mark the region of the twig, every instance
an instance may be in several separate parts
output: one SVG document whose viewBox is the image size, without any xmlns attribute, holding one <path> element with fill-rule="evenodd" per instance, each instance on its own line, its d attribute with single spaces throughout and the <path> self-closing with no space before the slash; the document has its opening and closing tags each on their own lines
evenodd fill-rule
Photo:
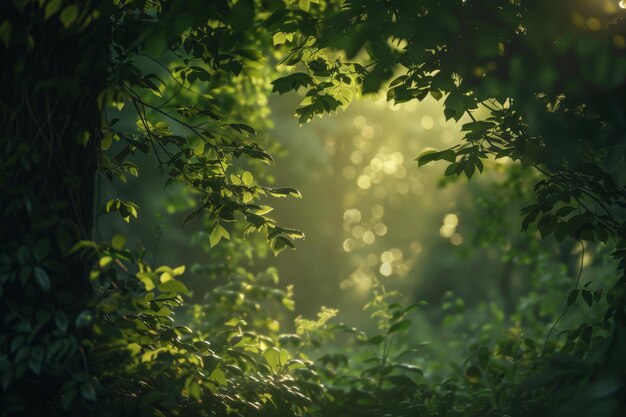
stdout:
<svg viewBox="0 0 626 417">
<path fill-rule="evenodd" d="M 556 328 L 556 327 L 561 320 L 566 314 L 573 303 L 571 305 L 568 301 L 568 304 L 562 313 L 559 317 L 554 323 L 547 335 L 542 351 L 542 355 L 546 353 L 547 346 L 552 333 Z M 581 258 L 580 267 L 578 275 L 574 289 L 571 291 L 576 291 L 578 288 L 582 274 L 583 266 L 584 268 L 585 247 L 581 240 L 579 240 L 581 247 Z"/>
</svg>

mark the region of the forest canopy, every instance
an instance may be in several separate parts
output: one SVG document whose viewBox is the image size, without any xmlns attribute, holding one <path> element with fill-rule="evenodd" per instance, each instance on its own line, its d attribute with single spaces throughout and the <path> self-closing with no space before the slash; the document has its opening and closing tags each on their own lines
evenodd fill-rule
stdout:
<svg viewBox="0 0 626 417">
<path fill-rule="evenodd" d="M 622 416 L 626 410 L 626 170 L 626 3 L 616 0 L 342 0 L 144 0 L 8 0 L 0 3 L 0 213 L 0 370 L 2 415 L 162 416 Z M 331 295 L 360 288 L 358 313 L 342 317 Z M 418 224 L 445 239 L 446 250 L 432 239 L 400 235 Z M 308 278 L 294 286 L 279 282 L 282 268 Z M 357 267 L 348 279 L 331 267 L 349 258 Z M 311 200 L 289 181 L 318 186 Z M 372 245 L 385 235 L 395 244 L 375 253 Z M 427 210 L 447 210 L 440 229 Z M 346 123 L 340 119 L 360 104 L 364 113 Z M 430 274 L 429 284 L 405 282 Z M 335 244 L 339 252 L 314 250 Z M 283 262 L 297 254 L 293 269 Z M 314 182 L 326 174 L 325 188 Z"/>
</svg>

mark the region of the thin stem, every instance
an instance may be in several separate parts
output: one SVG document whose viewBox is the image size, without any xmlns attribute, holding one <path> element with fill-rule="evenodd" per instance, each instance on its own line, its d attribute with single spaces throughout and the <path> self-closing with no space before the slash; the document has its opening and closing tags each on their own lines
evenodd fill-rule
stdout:
<svg viewBox="0 0 626 417">
<path fill-rule="evenodd" d="M 572 304 L 568 304 L 562 313 L 554 323 L 547 335 L 542 351 L 542 355 L 546 353 L 547 346 L 552 333 L 556 328 L 556 327 L 561 320 L 566 314 L 573 303 Z M 572 291 L 576 291 L 578 288 L 581 279 L 583 267 L 584 267 L 585 247 L 581 240 L 578 241 L 581 246 L 581 258 L 579 271 L 575 286 Z"/>
</svg>

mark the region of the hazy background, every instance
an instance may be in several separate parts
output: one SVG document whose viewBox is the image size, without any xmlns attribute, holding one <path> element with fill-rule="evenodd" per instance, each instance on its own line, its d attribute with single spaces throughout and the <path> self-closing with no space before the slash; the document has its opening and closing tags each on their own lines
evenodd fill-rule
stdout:
<svg viewBox="0 0 626 417">
<path fill-rule="evenodd" d="M 427 149 L 445 149 L 459 142 L 461 123 L 445 121 L 440 103 L 430 98 L 393 107 L 380 96 L 357 100 L 344 111 L 300 126 L 293 113 L 301 97 L 295 94 L 269 97 L 270 117 L 263 121 L 259 141 L 271 137 L 277 144 L 271 146 L 276 165 L 250 168 L 241 160 L 235 169 L 250 169 L 261 183 L 298 188 L 304 198 L 268 199 L 262 203 L 275 207 L 273 214 L 279 225 L 304 230 L 306 239 L 296 241 L 297 251 L 285 251 L 275 258 L 259 235 L 243 237 L 241 231 L 231 230 L 232 240 L 211 249 L 208 243 L 208 233 L 201 220 L 182 227 L 182 219 L 194 206 L 194 197 L 177 186 L 166 187 L 151 156 L 138 157 L 141 180 L 130 178 L 127 185 L 112 189 L 104 181 L 101 186 L 100 205 L 117 196 L 140 204 L 139 219 L 128 226 L 113 214 L 100 218 L 99 234 L 104 240 L 123 230 L 128 233 L 129 246 L 143 248 L 147 259 L 157 265 L 188 265 L 185 279 L 194 293 L 191 302 L 202 302 L 204 293 L 239 265 L 254 273 L 276 266 L 283 287 L 293 284 L 297 315 L 313 316 L 322 305 L 340 309 L 339 321 L 366 327 L 374 325 L 362 308 L 376 279 L 389 290 L 399 290 L 407 304 L 424 300 L 433 307 L 423 309 L 414 326 L 417 339 L 442 339 L 444 314 L 458 313 L 465 322 L 456 327 L 448 323 L 449 332 L 467 331 L 472 335 L 471 323 L 486 320 L 508 324 L 510 314 L 521 305 L 531 317 L 540 317 L 540 325 L 549 328 L 551 317 L 563 308 L 558 298 L 546 304 L 545 293 L 566 294 L 577 272 L 581 249 L 570 242 L 560 245 L 520 233 L 520 210 L 531 191 L 523 188 L 525 181 L 507 182 L 506 171 L 522 178 L 530 173 L 512 165 L 511 160 L 488 161 L 488 173 L 468 179 L 444 179 L 445 162 L 418 167 L 415 158 Z M 587 250 L 586 264 L 591 265 L 593 255 Z"/>
</svg>

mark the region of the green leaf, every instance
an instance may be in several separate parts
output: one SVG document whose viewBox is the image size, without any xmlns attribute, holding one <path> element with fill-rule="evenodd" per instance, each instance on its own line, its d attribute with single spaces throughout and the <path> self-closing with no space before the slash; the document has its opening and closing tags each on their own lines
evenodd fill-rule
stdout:
<svg viewBox="0 0 626 417">
<path fill-rule="evenodd" d="M 245 185 L 251 185 L 253 182 L 253 177 L 251 173 L 247 171 L 245 171 L 242 175 L 242 180 Z"/>
<path fill-rule="evenodd" d="M 403 331 L 409 328 L 411 323 L 411 321 L 407 319 L 408 320 L 403 320 L 392 325 L 387 332 L 387 334 L 391 334 L 396 332 Z"/>
<path fill-rule="evenodd" d="M 302 342 L 302 338 L 296 334 L 283 334 L 278 337 L 278 340 L 281 345 L 285 345 L 290 344 L 295 346 L 299 346 Z"/>
<path fill-rule="evenodd" d="M 273 40 L 273 45 L 275 46 L 283 44 L 287 42 L 292 42 L 294 37 L 294 33 L 278 32 L 277 33 L 273 35 L 272 42 Z"/>
<path fill-rule="evenodd" d="M 32 349 L 29 359 L 28 365 L 31 370 L 37 375 L 39 375 L 41 371 L 42 366 L 45 354 L 44 348 L 41 346 L 37 346 Z"/>
<path fill-rule="evenodd" d="M 461 130 L 464 131 L 479 132 L 487 130 L 494 127 L 495 123 L 487 121 L 474 121 L 476 122 L 472 122 L 464 124 L 463 123 Z"/>
<path fill-rule="evenodd" d="M 26 345 L 20 348 L 15 355 L 14 359 L 14 363 L 18 363 L 23 361 L 30 356 L 30 350 L 31 352 L 30 346 Z"/>
<path fill-rule="evenodd" d="M 53 15 L 58 12 L 62 4 L 62 0 L 50 0 L 46 5 L 44 16 L 44 20 L 46 20 Z"/>
<path fill-rule="evenodd" d="M 185 284 L 180 281 L 172 279 L 158 286 L 159 291 L 164 293 L 189 294 L 189 291 Z"/>
<path fill-rule="evenodd" d="M 55 315 L 55 324 L 58 330 L 62 332 L 62 333 L 66 333 L 68 328 L 68 319 L 66 314 L 62 311 L 58 311 Z"/>
<path fill-rule="evenodd" d="M 319 76 L 329 76 L 330 74 L 328 66 L 328 63 L 324 60 L 325 59 L 319 58 L 312 61 L 308 62 L 307 67 L 312 71 L 314 75 Z"/>
<path fill-rule="evenodd" d="M 595 302 L 599 302 L 601 300 L 602 296 L 602 291 L 598 290 L 597 290 L 593 292 L 593 299 Z"/>
<path fill-rule="evenodd" d="M 282 32 L 278 32 L 274 34 L 272 40 L 274 46 L 280 45 L 285 43 L 287 40 L 286 34 Z"/>
<path fill-rule="evenodd" d="M 438 89 L 434 88 L 432 88 L 429 92 L 434 99 L 438 101 L 443 97 L 443 93 Z"/>
<path fill-rule="evenodd" d="M 222 385 L 222 386 L 227 384 L 227 380 L 225 375 L 223 371 L 219 368 L 217 368 L 209 375 L 209 379 L 214 381 L 218 385 Z"/>
<path fill-rule="evenodd" d="M 113 261 L 113 257 L 109 256 L 104 256 L 100 258 L 98 263 L 101 268 L 103 268 L 105 267 Z"/>
<path fill-rule="evenodd" d="M 79 313 L 75 321 L 75 327 L 78 329 L 82 329 L 86 328 L 90 325 L 93 320 L 93 315 L 91 311 L 89 310 L 83 310 L 83 311 Z"/>
<path fill-rule="evenodd" d="M 42 268 L 37 266 L 38 267 L 34 267 L 34 273 L 36 282 L 40 289 L 41 289 L 46 292 L 50 291 L 51 287 L 51 284 L 50 279 L 46 271 Z"/>
<path fill-rule="evenodd" d="M 231 21 L 231 25 L 235 30 L 243 32 L 249 29 L 254 21 L 255 13 L 255 8 L 253 0 L 239 0 L 232 6 L 230 19 Z"/>
<path fill-rule="evenodd" d="M 401 364 L 394 365 L 394 367 L 398 368 L 405 371 L 421 375 L 424 373 L 422 369 L 414 365 L 403 363 Z"/>
<path fill-rule="evenodd" d="M 83 398 L 87 400 L 95 402 L 96 400 L 96 393 L 95 389 L 90 381 L 84 381 L 80 386 L 80 392 Z"/>
<path fill-rule="evenodd" d="M 231 346 L 235 346 L 236 345 L 242 341 L 244 337 L 243 334 L 236 334 L 232 336 L 229 341 Z"/>
<path fill-rule="evenodd" d="M 285 308 L 290 311 L 294 311 L 295 309 L 295 303 L 293 299 L 285 297 L 285 298 L 282 299 L 282 303 Z"/>
<path fill-rule="evenodd" d="M 272 81 L 273 88 L 272 92 L 277 92 L 281 95 L 285 93 L 293 90 L 297 90 L 301 87 L 314 86 L 315 82 L 311 76 L 307 74 L 302 72 L 298 72 Z"/>
<path fill-rule="evenodd" d="M 232 123 L 228 126 L 230 126 L 236 130 L 240 133 L 246 132 L 247 133 L 251 135 L 256 135 L 256 131 L 250 126 L 245 124 L 237 123 Z"/>
<path fill-rule="evenodd" d="M 458 92 L 454 91 L 448 95 L 444 103 L 444 114 L 447 120 L 453 118 L 457 121 L 461 119 L 465 112 L 465 105 L 462 97 Z"/>
<path fill-rule="evenodd" d="M 275 197 L 285 197 L 289 195 L 298 198 L 302 198 L 302 196 L 299 191 L 293 188 L 287 187 L 279 187 L 277 188 L 273 188 L 268 190 L 271 195 Z"/>
<path fill-rule="evenodd" d="M 466 371 L 465 375 L 467 379 L 470 384 L 476 384 L 480 381 L 482 377 L 482 373 L 480 369 L 478 367 L 474 366 L 470 366 Z"/>
<path fill-rule="evenodd" d="M 222 238 L 229 239 L 230 239 L 230 236 L 228 232 L 224 227 L 219 224 L 217 224 L 211 233 L 209 239 L 210 247 L 213 247 L 217 245 Z"/>
<path fill-rule="evenodd" d="M 120 201 L 116 199 L 112 199 L 108 201 L 105 206 L 105 212 L 108 213 L 115 210 L 119 207 Z"/>
<path fill-rule="evenodd" d="M 418 167 L 425 165 L 433 161 L 444 160 L 454 163 L 456 160 L 456 153 L 451 149 L 447 149 L 449 150 L 439 151 L 429 150 L 424 152 L 419 156 L 415 159 L 418 161 Z"/>
<path fill-rule="evenodd" d="M 76 398 L 78 392 L 75 388 L 71 388 L 64 391 L 61 398 L 61 403 L 64 410 L 69 410 L 74 402 Z"/>
<path fill-rule="evenodd" d="M 12 26 L 11 22 L 7 19 L 8 20 L 4 20 L 0 26 L 0 40 L 7 50 L 9 47 L 11 35 Z"/>
<path fill-rule="evenodd" d="M 457 173 L 457 171 L 460 172 L 462 168 L 462 164 L 458 163 L 453 163 L 449 165 L 444 172 L 444 173 L 445 176 L 449 176 L 453 175 Z"/>
<path fill-rule="evenodd" d="M 559 242 L 562 242 L 567 236 L 569 232 L 569 223 L 565 222 L 559 222 L 556 226 L 554 230 L 554 235 L 555 239 Z"/>
<path fill-rule="evenodd" d="M 295 249 L 295 245 L 287 238 L 283 236 L 278 236 L 271 241 L 271 247 L 273 251 L 275 256 L 279 254 L 281 252 L 288 247 L 292 249 Z"/>
<path fill-rule="evenodd" d="M 382 335 L 377 335 L 372 337 L 371 337 L 366 340 L 366 343 L 372 345 L 378 345 L 384 341 L 384 336 Z"/>
<path fill-rule="evenodd" d="M 292 359 L 287 362 L 287 370 L 290 371 L 294 371 L 292 370 L 307 368 L 306 364 L 301 360 L 297 359 Z"/>
<path fill-rule="evenodd" d="M 576 302 L 578 295 L 580 291 L 578 290 L 572 290 L 569 294 L 567 300 L 567 305 L 568 307 L 572 305 Z"/>
<path fill-rule="evenodd" d="M 115 249 L 119 250 L 123 249 L 126 243 L 126 238 L 123 234 L 117 233 L 119 234 L 114 235 L 111 242 L 111 246 Z"/>
<path fill-rule="evenodd" d="M 144 285 L 146 291 L 150 291 L 154 289 L 155 285 L 152 277 L 150 274 L 143 272 L 137 272 L 136 276 Z"/>
<path fill-rule="evenodd" d="M 258 50 L 250 48 L 243 48 L 245 49 L 240 49 L 234 52 L 250 60 L 257 61 L 262 60 L 263 56 Z"/>
<path fill-rule="evenodd" d="M 401 84 L 410 77 L 407 75 L 403 75 L 396 78 L 390 82 L 389 87 L 394 87 Z"/>
<path fill-rule="evenodd" d="M 591 292 L 592 291 L 584 290 L 581 293 L 582 296 L 585 302 L 588 304 L 589 308 L 591 308 L 593 303 L 593 296 Z"/>
<path fill-rule="evenodd" d="M 72 4 L 68 6 L 61 12 L 60 17 L 61 22 L 66 29 L 70 27 L 74 23 L 78 16 L 79 10 L 77 4 Z"/>
<path fill-rule="evenodd" d="M 299 6 L 303 11 L 308 12 L 310 8 L 311 0 L 299 0 L 298 2 Z"/>
<path fill-rule="evenodd" d="M 277 370 L 281 363 L 281 358 L 280 349 L 273 347 L 271 347 L 263 352 L 263 356 L 265 360 L 273 371 Z"/>
<path fill-rule="evenodd" d="M 559 217 L 564 217 L 566 216 L 575 210 L 575 208 L 570 206 L 566 206 L 562 207 L 556 211 L 555 215 Z"/>
<path fill-rule="evenodd" d="M 465 163 L 464 172 L 469 181 L 475 172 L 475 165 L 469 162 L 471 161 L 466 161 Z"/>
<path fill-rule="evenodd" d="M 20 263 L 23 264 L 27 263 L 30 257 L 30 253 L 28 248 L 25 246 L 20 246 L 17 251 L 17 258 Z"/>
<path fill-rule="evenodd" d="M 548 213 L 541 217 L 538 223 L 537 228 L 541 235 L 542 239 L 544 238 L 553 232 L 556 226 L 558 221 L 556 217 L 550 213 Z"/>
<path fill-rule="evenodd" d="M 48 239 L 44 238 L 39 240 L 35 246 L 34 251 L 35 259 L 39 261 L 45 259 L 48 255 L 50 251 L 50 242 Z"/>
</svg>

